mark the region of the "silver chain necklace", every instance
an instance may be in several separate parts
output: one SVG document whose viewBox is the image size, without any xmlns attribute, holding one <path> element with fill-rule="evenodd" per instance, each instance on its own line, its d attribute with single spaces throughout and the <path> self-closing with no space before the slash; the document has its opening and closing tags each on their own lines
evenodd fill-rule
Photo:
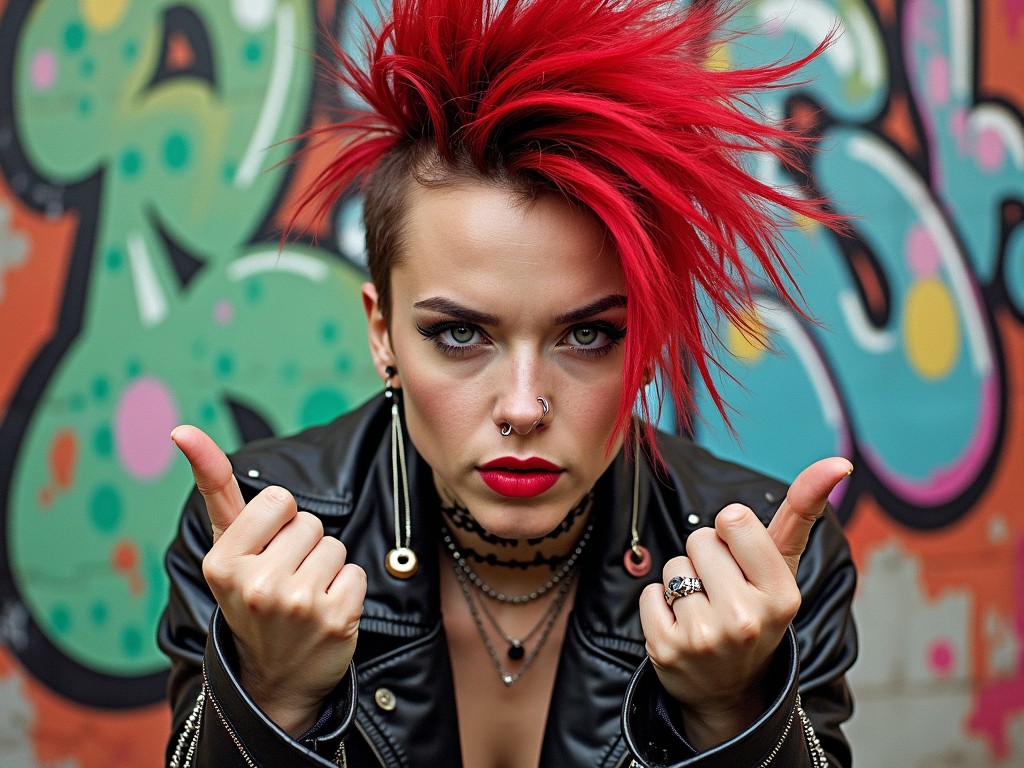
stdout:
<svg viewBox="0 0 1024 768">
<path fill-rule="evenodd" d="M 558 599 L 557 594 L 554 602 L 545 610 L 536 623 L 523 637 L 515 637 L 507 633 L 499 624 L 484 600 L 480 600 L 479 606 L 487 620 L 508 645 L 507 656 L 514 661 L 521 661 L 525 654 L 525 645 L 545 623 L 549 612 L 554 606 Z M 567 590 L 570 579 L 564 579 L 559 590 Z"/>
<path fill-rule="evenodd" d="M 504 667 L 488 635 L 475 603 L 470 582 L 457 560 L 453 556 L 453 568 L 475 625 L 487 652 L 498 673 L 501 680 L 506 687 L 510 687 L 526 672 L 538 655 L 545 643 L 566 601 L 576 574 L 572 573 L 564 579 L 551 604 L 545 611 L 537 625 L 522 639 L 513 638 L 503 631 L 485 606 L 482 597 L 480 604 L 497 630 L 510 645 L 508 653 L 513 660 L 523 659 L 518 671 L 510 672 Z M 543 627 L 536 644 L 529 654 L 525 654 L 522 643 L 536 632 L 542 625 Z"/>
<path fill-rule="evenodd" d="M 448 528 L 442 524 L 441 529 L 443 540 L 459 572 L 487 597 L 503 603 L 522 604 L 535 601 L 553 588 L 572 572 L 592 533 L 593 523 L 588 524 L 580 540 L 561 568 L 546 582 L 533 591 L 519 595 L 508 595 L 494 589 L 484 582 L 472 568 L 459 550 Z"/>
</svg>

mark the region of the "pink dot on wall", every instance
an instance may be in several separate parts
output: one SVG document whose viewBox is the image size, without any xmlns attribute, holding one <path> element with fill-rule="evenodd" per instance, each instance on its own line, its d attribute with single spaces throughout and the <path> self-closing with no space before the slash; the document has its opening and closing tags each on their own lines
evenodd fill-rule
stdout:
<svg viewBox="0 0 1024 768">
<path fill-rule="evenodd" d="M 956 660 L 956 651 L 951 642 L 943 638 L 932 641 L 927 650 L 927 661 L 930 671 L 937 677 L 949 677 L 954 671 Z"/>
<path fill-rule="evenodd" d="M 169 438 L 170 431 L 179 423 L 179 412 L 172 393 L 164 383 L 150 376 L 135 381 L 125 389 L 118 403 L 115 419 L 115 436 L 118 455 L 123 466 L 130 474 L 140 479 L 153 479 L 163 474 L 171 463 L 175 446 Z"/>
<path fill-rule="evenodd" d="M 50 88 L 56 80 L 57 60 L 53 52 L 48 49 L 42 49 L 35 54 L 30 65 L 30 77 L 32 85 L 38 90 L 42 91 Z"/>
<path fill-rule="evenodd" d="M 940 261 L 938 249 L 934 239 L 925 227 L 921 225 L 916 225 L 910 231 L 907 236 L 905 245 L 908 263 L 912 274 L 917 277 L 924 278 L 935 275 L 939 269 Z"/>
<path fill-rule="evenodd" d="M 934 104 L 941 106 L 946 104 L 949 98 L 949 71 L 948 62 L 944 56 L 934 55 L 927 63 L 927 86 L 929 95 Z"/>
<path fill-rule="evenodd" d="M 231 322 L 233 315 L 233 305 L 227 300 L 221 300 L 214 306 L 214 319 L 217 324 L 222 325 L 226 325 Z"/>
<path fill-rule="evenodd" d="M 1002 167 L 1004 160 L 1004 145 L 1002 137 L 996 130 L 989 128 L 980 132 L 977 141 L 977 158 L 983 169 L 989 172 L 996 172 Z"/>
</svg>

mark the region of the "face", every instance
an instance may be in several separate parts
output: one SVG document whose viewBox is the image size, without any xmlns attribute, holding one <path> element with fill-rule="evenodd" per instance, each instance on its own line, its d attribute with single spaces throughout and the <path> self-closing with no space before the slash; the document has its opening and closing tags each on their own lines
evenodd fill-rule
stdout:
<svg viewBox="0 0 1024 768">
<path fill-rule="evenodd" d="M 609 446 L 622 394 L 625 321 L 625 284 L 619 263 L 598 222 L 551 194 L 525 202 L 507 190 L 481 182 L 464 182 L 452 187 L 426 188 L 416 183 L 410 196 L 403 256 L 391 273 L 391 320 L 385 323 L 372 284 L 364 285 L 364 302 L 369 320 L 371 350 L 379 370 L 391 364 L 397 367 L 407 429 L 416 448 L 432 468 L 441 498 L 463 504 L 487 531 L 508 538 L 539 537 L 551 532 L 603 473 L 621 444 L 621 435 Z M 540 425 L 532 427 L 542 413 L 541 396 L 551 409 Z M 511 435 L 501 435 L 502 424 L 512 425 Z"/>
</svg>

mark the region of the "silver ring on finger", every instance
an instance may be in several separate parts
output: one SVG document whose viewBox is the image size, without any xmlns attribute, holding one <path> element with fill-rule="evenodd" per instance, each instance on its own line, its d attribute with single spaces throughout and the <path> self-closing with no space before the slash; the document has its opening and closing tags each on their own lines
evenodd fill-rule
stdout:
<svg viewBox="0 0 1024 768">
<path fill-rule="evenodd" d="M 694 594 L 704 592 L 704 587 L 700 578 L 675 576 L 670 579 L 664 594 L 666 602 L 670 607 L 677 598 L 684 597 Z"/>
</svg>

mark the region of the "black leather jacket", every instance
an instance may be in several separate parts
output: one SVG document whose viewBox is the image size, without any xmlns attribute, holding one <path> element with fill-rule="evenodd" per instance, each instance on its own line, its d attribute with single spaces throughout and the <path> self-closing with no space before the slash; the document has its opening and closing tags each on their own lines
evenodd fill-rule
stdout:
<svg viewBox="0 0 1024 768">
<path fill-rule="evenodd" d="M 173 661 L 168 690 L 174 718 L 168 757 L 199 766 L 316 766 L 457 768 L 461 763 L 450 663 L 439 608 L 438 505 L 429 470 L 406 438 L 413 513 L 411 545 L 421 560 L 417 576 L 403 582 L 387 574 L 383 560 L 394 542 L 388 410 L 375 401 L 333 422 L 291 438 L 250 444 L 231 458 L 245 498 L 272 484 L 290 489 L 301 508 L 321 516 L 327 533 L 345 541 L 350 559 L 366 569 L 368 585 L 355 658 L 312 737 L 293 740 L 262 714 L 238 683 L 234 644 L 202 575 L 201 562 L 212 541 L 203 498 L 193 491 L 166 559 L 171 582 L 170 600 L 159 629 L 159 643 Z M 785 493 L 785 486 L 715 457 L 682 438 L 659 437 L 667 471 L 657 479 L 642 460 L 639 516 L 641 539 L 655 560 L 649 577 L 636 580 L 625 571 L 622 558 L 630 539 L 632 464 L 620 454 L 598 483 L 592 538 L 580 561 L 580 580 L 561 655 L 539 763 L 545 768 L 656 766 L 722 767 L 815 766 L 801 713 L 805 711 L 831 766 L 850 766 L 849 748 L 839 728 L 852 711 L 844 674 L 856 657 L 856 639 L 850 611 L 856 576 L 845 537 L 831 511 L 814 528 L 799 570 L 803 606 L 774 658 L 769 679 L 776 699 L 750 729 L 715 749 L 696 755 L 671 727 L 671 706 L 645 656 L 637 602 L 644 585 L 658 579 L 665 561 L 682 552 L 692 529 L 711 524 L 717 511 L 732 501 L 745 503 L 767 522 Z M 796 708 L 798 686 L 803 710 Z"/>
</svg>

